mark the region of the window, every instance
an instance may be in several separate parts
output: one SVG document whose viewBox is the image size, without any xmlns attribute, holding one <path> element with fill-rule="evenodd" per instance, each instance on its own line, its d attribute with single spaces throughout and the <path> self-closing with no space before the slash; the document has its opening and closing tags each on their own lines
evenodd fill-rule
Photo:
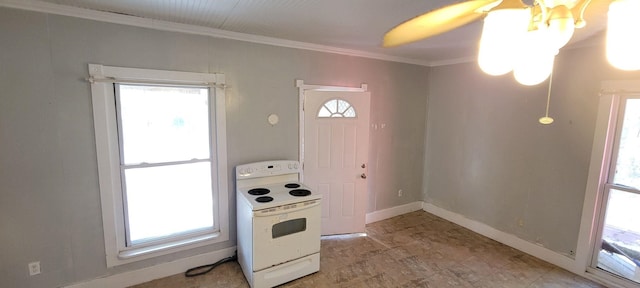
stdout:
<svg viewBox="0 0 640 288">
<path fill-rule="evenodd" d="M 640 227 L 637 220 L 640 215 L 638 208 L 640 204 L 640 150 L 636 148 L 640 143 L 640 81 L 634 80 L 602 81 L 591 160 L 584 203 L 576 260 L 576 264 L 581 265 L 585 264 L 586 272 L 614 286 L 624 287 L 637 285 L 640 281 L 639 269 L 640 265 Z"/>
<path fill-rule="evenodd" d="M 114 67 L 90 64 L 94 119 L 98 159 L 101 197 L 107 261 L 109 267 L 162 255 L 177 251 L 228 240 L 228 191 L 226 167 L 226 148 L 224 98 L 224 76 L 220 74 L 190 73 Z"/>
<path fill-rule="evenodd" d="M 603 204 L 602 217 L 598 233 L 601 246 L 596 244 L 592 266 L 625 278 L 640 284 L 640 273 L 636 272 L 640 264 L 640 222 L 636 221 L 640 216 L 640 212 L 637 208 L 640 204 L 640 148 L 640 97 L 635 95 L 627 95 L 623 97 L 616 97 L 618 120 L 610 122 L 610 129 L 616 131 L 611 149 L 611 164 L 609 170 L 608 180 L 603 184 Z"/>
<path fill-rule="evenodd" d="M 356 113 L 354 107 L 348 102 L 344 100 L 338 99 L 331 99 L 322 105 L 316 117 L 323 118 L 337 117 L 350 118 L 356 118 Z"/>
<path fill-rule="evenodd" d="M 613 184 L 632 188 L 636 190 L 640 190 L 640 149 L 637 148 L 640 147 L 640 98 L 632 98 L 623 98 L 624 109 L 620 134 L 618 141 L 618 146 L 615 168 L 611 173 L 613 174 Z"/>
</svg>

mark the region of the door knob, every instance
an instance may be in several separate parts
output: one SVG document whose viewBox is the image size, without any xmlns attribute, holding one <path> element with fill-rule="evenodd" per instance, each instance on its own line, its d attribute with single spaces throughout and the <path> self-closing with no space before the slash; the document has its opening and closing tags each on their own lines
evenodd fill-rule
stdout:
<svg viewBox="0 0 640 288">
<path fill-rule="evenodd" d="M 359 176 L 363 179 L 366 179 L 367 177 L 365 173 L 363 173 Z"/>
</svg>

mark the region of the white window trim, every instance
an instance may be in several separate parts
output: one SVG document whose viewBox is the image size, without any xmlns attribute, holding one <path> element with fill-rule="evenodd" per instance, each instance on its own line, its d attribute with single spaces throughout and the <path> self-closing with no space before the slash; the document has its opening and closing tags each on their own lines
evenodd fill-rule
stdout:
<svg viewBox="0 0 640 288">
<path fill-rule="evenodd" d="M 88 64 L 91 87 L 100 190 L 107 267 L 112 267 L 193 248 L 229 240 L 228 192 L 226 146 L 225 85 L 225 74 L 194 73 L 104 66 L 99 64 Z M 211 86 L 210 96 L 214 105 L 210 112 L 214 114 L 211 128 L 216 140 L 212 147 L 214 153 L 212 157 L 218 173 L 212 179 L 218 184 L 214 199 L 218 214 L 213 225 L 219 228 L 216 232 L 193 238 L 160 245 L 135 249 L 127 248 L 123 225 L 124 221 L 120 180 L 118 135 L 113 82 L 126 83 L 173 84 Z"/>
<path fill-rule="evenodd" d="M 616 129 L 610 129 L 617 126 L 620 94 L 640 94 L 640 80 L 613 80 L 602 82 L 592 150 L 588 178 L 582 212 L 581 222 L 575 261 L 574 272 L 612 287 L 640 287 L 628 281 L 591 267 L 594 254 L 594 247 L 598 237 L 598 232 L 601 208 L 603 204 L 603 190 L 608 180 L 610 168 L 612 164 L 612 142 L 615 137 Z"/>
</svg>

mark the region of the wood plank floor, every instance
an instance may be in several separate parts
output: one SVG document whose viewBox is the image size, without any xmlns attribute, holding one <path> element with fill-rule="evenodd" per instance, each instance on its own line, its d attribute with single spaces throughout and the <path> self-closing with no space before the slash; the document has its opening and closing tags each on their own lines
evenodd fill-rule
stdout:
<svg viewBox="0 0 640 288">
<path fill-rule="evenodd" d="M 319 272 L 280 286 L 289 288 L 328 287 L 477 287 L 483 288 L 516 287 L 575 287 L 579 288 L 605 287 L 531 256 L 475 233 L 462 227 L 422 211 L 418 211 L 367 225 L 367 236 L 353 237 L 338 236 L 324 238 L 321 243 L 321 267 Z M 207 274 L 191 278 L 187 278 L 180 274 L 133 286 L 137 288 L 163 288 L 167 287 L 216 288 L 249 287 L 237 262 L 229 262 L 221 265 Z"/>
</svg>

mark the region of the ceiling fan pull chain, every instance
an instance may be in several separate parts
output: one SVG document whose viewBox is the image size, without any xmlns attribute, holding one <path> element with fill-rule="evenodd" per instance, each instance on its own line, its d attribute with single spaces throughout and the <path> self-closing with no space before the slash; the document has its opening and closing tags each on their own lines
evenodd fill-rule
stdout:
<svg viewBox="0 0 640 288">
<path fill-rule="evenodd" d="M 546 109 L 545 116 L 540 118 L 539 121 L 541 124 L 546 125 L 553 123 L 554 119 L 550 117 L 549 116 L 549 110 L 551 94 L 552 83 L 553 75 L 553 70 L 552 68 L 549 78 L 548 97 L 547 96 Z"/>
</svg>

